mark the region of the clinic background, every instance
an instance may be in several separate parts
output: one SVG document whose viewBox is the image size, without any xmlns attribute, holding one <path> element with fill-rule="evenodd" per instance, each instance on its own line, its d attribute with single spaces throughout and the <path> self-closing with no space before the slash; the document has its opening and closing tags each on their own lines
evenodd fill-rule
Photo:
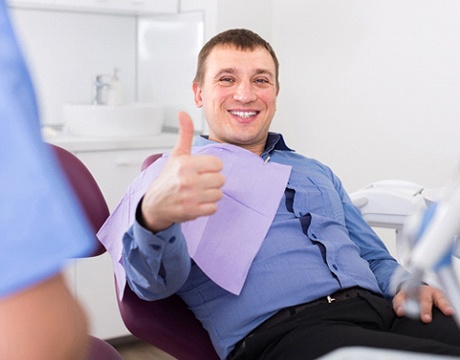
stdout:
<svg viewBox="0 0 460 360">
<path fill-rule="evenodd" d="M 347 190 L 352 192 L 375 181 L 390 179 L 401 179 L 415 182 L 430 188 L 443 186 L 460 164 L 460 5 L 459 1 L 403 0 L 376 1 L 362 0 L 317 0 L 313 1 L 293 0 L 252 1 L 249 5 L 242 1 L 228 2 L 221 19 L 221 28 L 248 26 L 271 41 L 280 60 L 280 91 L 277 114 L 272 129 L 284 133 L 288 144 L 298 152 L 328 164 L 342 180 Z"/>
<path fill-rule="evenodd" d="M 197 52 L 203 43 L 194 43 L 187 26 L 195 27 L 197 11 L 204 19 L 202 42 L 228 28 L 245 27 L 256 31 L 273 45 L 280 61 L 280 90 L 277 113 L 271 130 L 283 132 L 288 145 L 303 155 L 317 159 L 331 167 L 350 193 L 376 181 L 391 179 L 412 181 L 428 188 L 444 186 L 460 162 L 459 139 L 460 130 L 460 4 L 457 0 L 177 0 L 179 13 L 156 16 L 157 31 L 186 24 L 179 36 L 167 31 L 150 39 L 159 49 L 160 61 L 139 73 L 138 19 L 134 16 L 101 13 L 13 7 L 11 14 L 26 55 L 37 92 L 43 127 L 59 128 L 62 124 L 62 103 L 90 103 L 95 75 L 110 73 L 115 66 L 119 68 L 126 102 L 144 101 L 138 92 L 139 78 L 150 85 L 154 96 L 167 96 L 190 113 L 199 123 L 191 89 Z M 91 314 L 93 335 L 109 338 L 125 334 L 115 299 L 110 258 L 103 255 L 95 259 L 79 261 L 71 271 L 75 291 Z M 119 148 L 104 152 L 99 143 L 90 153 L 80 153 L 102 186 L 112 209 L 119 200 L 111 194 L 123 194 L 126 185 L 115 191 L 115 183 L 128 182 L 138 174 L 140 158 L 153 150 Z M 394 230 L 376 229 L 381 236 L 394 254 Z M 125 158 L 128 151 L 136 154 L 136 160 L 128 167 Z M 108 153 L 123 160 L 109 168 Z M 76 3 L 82 0 L 64 0 Z"/>
<path fill-rule="evenodd" d="M 205 41 L 216 32 L 232 27 L 247 27 L 259 33 L 273 44 L 281 63 L 281 89 L 276 117 L 272 129 L 283 133 L 289 145 L 300 153 L 328 164 L 342 180 L 347 190 L 352 192 L 372 182 L 387 179 L 400 179 L 412 181 L 427 187 L 441 187 L 453 173 L 460 160 L 458 141 L 460 130 L 460 2 L 453 0 L 389 0 L 384 2 L 375 0 L 250 0 L 181 0 L 179 9 L 185 12 L 198 8 L 206 9 Z M 128 98 L 135 98 L 134 72 L 135 28 L 130 18 L 119 16 L 89 16 L 63 13 L 53 18 L 43 13 L 15 9 L 13 14 L 25 43 L 40 96 L 44 122 L 57 121 L 59 111 L 53 103 L 71 93 L 86 93 L 92 74 L 102 70 L 110 71 L 113 63 L 119 64 Z M 187 90 L 190 79 L 183 79 Z M 190 89 L 190 104 L 194 100 Z"/>
<path fill-rule="evenodd" d="M 363 1 L 294 1 L 283 5 L 281 1 L 273 1 L 273 24 L 272 40 L 279 54 L 282 67 L 281 90 L 276 127 L 283 131 L 294 148 L 300 152 L 318 159 L 331 166 L 350 192 L 377 180 L 400 179 L 412 181 L 429 188 L 443 186 L 460 163 L 459 131 L 460 106 L 460 3 L 455 1 L 441 1 L 413 0 Z"/>
</svg>

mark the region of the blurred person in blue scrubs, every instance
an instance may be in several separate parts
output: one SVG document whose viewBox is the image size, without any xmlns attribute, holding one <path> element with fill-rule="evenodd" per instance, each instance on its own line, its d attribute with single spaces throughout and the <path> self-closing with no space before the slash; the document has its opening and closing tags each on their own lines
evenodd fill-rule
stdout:
<svg viewBox="0 0 460 360">
<path fill-rule="evenodd" d="M 68 258 L 89 255 L 94 248 L 94 241 L 86 221 L 69 188 L 49 148 L 41 139 L 38 112 L 32 84 L 23 56 L 15 38 L 5 1 L 0 0 L 0 214 L 1 251 L 0 256 L 0 359 L 14 360 L 19 359 L 61 360 L 66 359 L 84 359 L 88 345 L 88 324 L 83 310 L 67 288 L 62 272 Z"/>
</svg>

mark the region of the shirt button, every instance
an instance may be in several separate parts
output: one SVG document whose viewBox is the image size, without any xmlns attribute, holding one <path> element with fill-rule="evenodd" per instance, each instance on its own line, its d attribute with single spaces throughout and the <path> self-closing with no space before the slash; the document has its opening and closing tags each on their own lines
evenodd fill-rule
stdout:
<svg viewBox="0 0 460 360">
<path fill-rule="evenodd" d="M 333 264 L 333 268 L 336 270 L 338 270 L 338 268 L 336 264 Z"/>
<path fill-rule="evenodd" d="M 317 239 L 317 238 L 316 234 L 312 233 L 311 235 L 313 239 Z"/>
<path fill-rule="evenodd" d="M 169 243 L 174 243 L 176 239 L 176 238 L 177 237 L 173 236 L 169 239 Z"/>
<path fill-rule="evenodd" d="M 153 250 L 157 251 L 161 250 L 161 246 L 156 244 L 152 244 L 151 246 Z"/>
</svg>

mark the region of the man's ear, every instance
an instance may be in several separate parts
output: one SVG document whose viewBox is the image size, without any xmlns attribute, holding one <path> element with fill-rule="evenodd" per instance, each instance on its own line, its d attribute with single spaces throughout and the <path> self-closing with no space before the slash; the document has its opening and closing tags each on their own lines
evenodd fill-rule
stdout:
<svg viewBox="0 0 460 360">
<path fill-rule="evenodd" d="M 201 93 L 202 95 L 202 90 L 199 84 L 195 82 L 192 83 L 192 88 L 194 93 L 194 97 L 195 103 L 198 108 L 200 108 L 203 106 Z"/>
</svg>

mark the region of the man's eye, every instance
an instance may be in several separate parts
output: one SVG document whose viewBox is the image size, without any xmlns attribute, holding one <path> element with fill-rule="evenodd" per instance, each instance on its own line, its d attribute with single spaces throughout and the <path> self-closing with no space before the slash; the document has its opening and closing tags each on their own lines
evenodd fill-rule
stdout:
<svg viewBox="0 0 460 360">
<path fill-rule="evenodd" d="M 256 79 L 255 81 L 256 83 L 265 84 L 263 83 L 268 83 L 268 80 L 264 79 Z"/>
<path fill-rule="evenodd" d="M 222 82 L 233 82 L 233 79 L 229 77 L 224 77 L 219 80 Z"/>
</svg>

